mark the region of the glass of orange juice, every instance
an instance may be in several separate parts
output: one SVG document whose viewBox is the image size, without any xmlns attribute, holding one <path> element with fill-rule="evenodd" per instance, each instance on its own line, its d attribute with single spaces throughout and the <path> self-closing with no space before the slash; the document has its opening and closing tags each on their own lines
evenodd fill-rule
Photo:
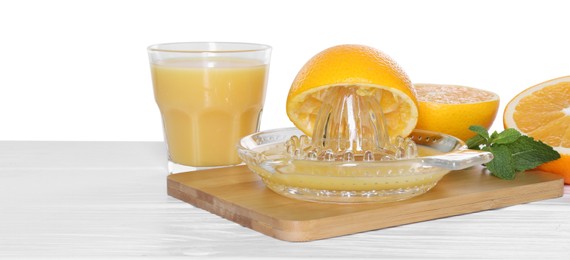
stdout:
<svg viewBox="0 0 570 260">
<path fill-rule="evenodd" d="M 249 43 L 215 42 L 184 42 L 151 45 L 148 48 L 155 99 L 161 113 L 165 140 L 168 148 L 169 172 L 176 173 L 212 167 L 236 165 L 242 163 L 237 153 L 236 145 L 241 138 L 258 131 L 265 97 L 271 49 L 268 45 Z"/>
</svg>

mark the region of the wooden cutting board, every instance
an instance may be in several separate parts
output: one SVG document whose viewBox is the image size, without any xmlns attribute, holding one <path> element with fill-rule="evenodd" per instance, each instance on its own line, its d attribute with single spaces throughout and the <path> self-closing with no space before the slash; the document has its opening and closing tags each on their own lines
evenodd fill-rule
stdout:
<svg viewBox="0 0 570 260">
<path fill-rule="evenodd" d="M 515 180 L 502 180 L 489 175 L 484 168 L 478 166 L 459 171 L 452 171 L 441 180 L 433 189 L 422 195 L 403 201 L 387 203 L 349 204 L 338 204 L 307 202 L 284 197 L 266 188 L 260 178 L 245 166 L 238 166 L 168 175 L 167 186 L 169 195 L 261 233 L 286 241 L 308 241 L 333 237 L 451 216 L 503 207 L 540 200 L 563 196 L 563 180 L 559 176 L 542 172 L 520 172 Z"/>
</svg>

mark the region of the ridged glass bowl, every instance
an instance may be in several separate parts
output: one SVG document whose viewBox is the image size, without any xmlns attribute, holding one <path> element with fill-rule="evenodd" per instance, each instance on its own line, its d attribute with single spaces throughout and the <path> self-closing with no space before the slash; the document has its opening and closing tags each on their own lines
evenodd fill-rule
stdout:
<svg viewBox="0 0 570 260">
<path fill-rule="evenodd" d="M 416 143 L 419 151 L 419 157 L 411 159 L 405 159 L 389 161 L 354 161 L 350 162 L 336 161 L 332 162 L 294 159 L 285 152 L 285 143 L 293 136 L 300 136 L 304 134 L 296 128 L 284 128 L 259 132 L 242 138 L 238 146 L 238 153 L 242 159 L 252 171 L 259 175 L 267 187 L 277 193 L 287 197 L 310 201 L 340 203 L 387 202 L 403 200 L 425 193 L 437 184 L 439 180 L 452 170 L 457 170 L 488 162 L 493 158 L 491 153 L 467 149 L 464 142 L 454 137 L 440 133 L 421 130 L 414 130 L 409 137 Z"/>
</svg>

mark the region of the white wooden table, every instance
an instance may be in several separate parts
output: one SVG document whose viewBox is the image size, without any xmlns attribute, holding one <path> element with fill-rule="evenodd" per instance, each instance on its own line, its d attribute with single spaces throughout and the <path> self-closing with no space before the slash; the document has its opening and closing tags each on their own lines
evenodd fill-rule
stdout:
<svg viewBox="0 0 570 260">
<path fill-rule="evenodd" d="M 12 257 L 41 258 L 49 257 L 92 258 L 126 257 L 203 256 L 222 258 L 267 258 L 271 257 L 290 258 L 408 258 L 463 259 L 467 258 L 504 259 L 570 259 L 570 187 L 565 185 L 565 195 L 560 198 L 504 208 L 329 239 L 302 243 L 285 242 L 271 238 L 170 197 L 166 193 L 166 160 L 164 144 L 159 142 L 39 142 L 5 141 L 0 143 L 0 259 Z"/>
</svg>

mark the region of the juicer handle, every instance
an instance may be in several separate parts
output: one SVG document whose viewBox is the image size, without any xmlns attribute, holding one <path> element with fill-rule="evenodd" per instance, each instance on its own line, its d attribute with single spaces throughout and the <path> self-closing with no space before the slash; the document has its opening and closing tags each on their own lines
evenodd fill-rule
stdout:
<svg viewBox="0 0 570 260">
<path fill-rule="evenodd" d="M 422 159 L 422 164 L 427 166 L 431 166 L 444 168 L 452 170 L 459 170 L 467 168 L 475 165 L 482 164 L 490 162 L 493 158 L 492 153 L 485 151 L 467 149 L 463 149 L 458 151 L 441 155 L 433 156 L 426 157 Z"/>
</svg>

